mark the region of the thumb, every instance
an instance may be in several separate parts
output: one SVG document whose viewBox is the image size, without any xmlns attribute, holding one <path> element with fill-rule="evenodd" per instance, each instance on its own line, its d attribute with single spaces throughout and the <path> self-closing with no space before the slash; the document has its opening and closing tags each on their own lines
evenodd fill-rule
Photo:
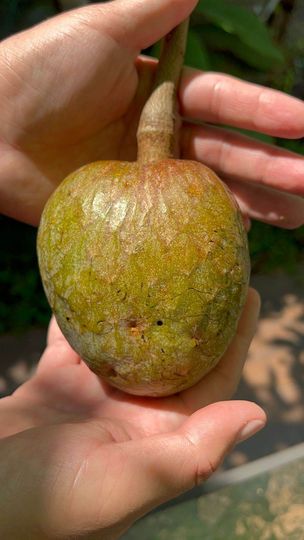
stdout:
<svg viewBox="0 0 304 540">
<path fill-rule="evenodd" d="M 214 404 L 198 411 L 189 417 L 177 431 L 169 434 L 155 436 L 143 440 L 139 443 L 135 441 L 129 444 L 127 456 L 126 474 L 132 478 L 132 490 L 128 487 L 126 498 L 131 508 L 137 507 L 140 514 L 190 489 L 204 481 L 219 467 L 225 456 L 233 447 L 237 443 L 248 438 L 265 426 L 266 416 L 262 409 L 253 403 L 241 401 L 228 401 Z"/>
<path fill-rule="evenodd" d="M 197 3 L 197 0 L 115 0 L 101 6 L 95 5 L 88 8 L 83 8 L 95 18 L 95 25 L 100 17 L 100 23 L 106 31 L 116 39 L 120 44 L 138 51 L 149 46 L 160 39 L 177 25 L 190 15 Z"/>
<path fill-rule="evenodd" d="M 91 515 L 98 516 L 102 527 L 129 526 L 137 519 L 158 505 L 175 497 L 204 481 L 218 468 L 226 454 L 237 443 L 251 436 L 264 426 L 266 422 L 265 413 L 255 404 L 243 401 L 228 401 L 214 404 L 196 412 L 187 419 L 177 431 L 111 445 L 109 475 L 98 475 L 100 463 L 105 461 L 104 452 L 106 448 L 102 447 L 102 456 L 97 453 L 90 461 L 90 465 L 86 477 L 86 489 L 90 486 Z M 112 494 L 107 499 L 108 503 L 100 511 L 101 492 Z M 113 489 L 113 484 L 116 477 L 117 489 Z"/>
</svg>

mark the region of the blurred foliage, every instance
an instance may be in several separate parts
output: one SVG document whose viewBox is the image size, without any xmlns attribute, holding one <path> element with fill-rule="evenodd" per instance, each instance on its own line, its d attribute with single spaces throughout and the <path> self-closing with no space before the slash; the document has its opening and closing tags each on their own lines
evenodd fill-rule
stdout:
<svg viewBox="0 0 304 540">
<path fill-rule="evenodd" d="M 0 40 L 11 34 L 19 31 L 38 23 L 47 18 L 54 15 L 58 12 L 58 2 L 51 0 L 0 0 Z"/>
<path fill-rule="evenodd" d="M 252 273 L 271 273 L 279 271 L 284 271 L 284 273 L 292 274 L 298 271 L 300 262 L 304 263 L 304 226 L 294 231 L 284 230 L 258 222 L 254 222 L 249 233 L 249 243 L 252 269 Z"/>
<path fill-rule="evenodd" d="M 304 42 L 302 38 L 298 43 L 302 54 L 295 48 L 291 50 L 274 40 L 274 36 L 282 35 L 278 28 L 283 26 L 282 13 L 283 9 L 279 1 L 272 3 L 274 12 L 268 11 L 268 16 L 271 20 L 271 24 L 267 25 L 252 11 L 241 5 L 223 0 L 201 0 L 192 16 L 186 55 L 186 64 L 200 69 L 221 71 L 283 90 L 292 93 L 294 79 L 294 63 L 303 61 Z M 265 224 L 254 222 L 249 234 L 250 252 L 253 272 L 273 272 L 280 269 L 286 272 L 294 272 L 304 257 L 304 227 L 294 231 L 283 230 Z M 304 141 L 280 140 L 265 134 L 236 130 L 270 144 L 275 144 L 300 154 L 304 155 Z M 280 26 L 277 22 L 276 15 L 279 16 Z"/>
<path fill-rule="evenodd" d="M 1 262 L 0 275 L 0 332 L 11 330 L 19 330 L 31 325 L 42 325 L 47 323 L 50 317 L 50 311 L 43 291 L 39 274 L 36 253 L 36 229 L 8 218 L 0 216 L 1 237 L 0 250 L 0 258 Z"/>
<path fill-rule="evenodd" d="M 201 0 L 198 4 L 197 8 L 193 17 L 193 25 L 192 32 L 197 32 L 201 37 L 202 41 L 206 47 L 214 51 L 229 51 L 237 58 L 245 62 L 250 66 L 263 71 L 272 70 L 274 66 L 282 66 L 284 63 L 284 55 L 277 45 L 273 43 L 269 30 L 254 13 L 240 6 L 230 4 L 225 0 Z"/>
<path fill-rule="evenodd" d="M 292 93 L 295 88 L 295 71 L 304 70 L 304 41 L 301 35 L 292 48 L 287 48 L 284 39 L 288 15 L 284 11 L 284 0 L 276 2 L 264 2 L 263 13 L 267 12 L 267 20 L 263 20 L 241 2 L 229 0 L 201 0 L 192 16 L 186 56 L 186 64 L 202 70 L 222 71 L 245 79 L 264 84 Z M 38 271 L 36 255 L 36 232 L 34 228 L 3 217 L 0 222 L 2 232 L 0 250 L 2 264 L 0 272 L 0 332 L 22 329 L 30 325 L 45 324 L 51 315 L 43 292 Z M 277 271 L 294 272 L 303 258 L 304 236 L 304 227 L 295 231 L 286 231 L 260 223 L 253 223 L 249 236 L 250 248 L 253 272 L 272 272 Z M 58 0 L 0 0 L 0 39 L 23 29 L 59 12 L 65 2 Z M 278 140 L 263 134 L 248 133 L 253 136 L 272 144 L 276 144 L 304 155 L 304 146 L 303 141 Z M 158 45 L 145 52 L 155 54 L 159 49 Z"/>
</svg>

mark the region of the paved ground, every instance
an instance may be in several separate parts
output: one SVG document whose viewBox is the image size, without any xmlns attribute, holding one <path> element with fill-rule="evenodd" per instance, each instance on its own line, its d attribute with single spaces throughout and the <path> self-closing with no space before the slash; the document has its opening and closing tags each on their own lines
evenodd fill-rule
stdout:
<svg viewBox="0 0 304 540">
<path fill-rule="evenodd" d="M 253 400 L 264 407 L 269 417 L 269 426 L 254 438 L 238 446 L 225 463 L 226 467 L 235 466 L 304 441 L 304 287 L 299 278 L 279 276 L 255 276 L 252 280 L 253 285 L 258 289 L 262 297 L 262 311 L 257 333 L 251 347 L 241 383 L 236 398 Z M 34 370 L 35 366 L 44 347 L 46 329 L 34 329 L 24 334 L 0 336 L 1 365 L 0 370 L 0 395 L 6 395 L 27 379 Z"/>
</svg>

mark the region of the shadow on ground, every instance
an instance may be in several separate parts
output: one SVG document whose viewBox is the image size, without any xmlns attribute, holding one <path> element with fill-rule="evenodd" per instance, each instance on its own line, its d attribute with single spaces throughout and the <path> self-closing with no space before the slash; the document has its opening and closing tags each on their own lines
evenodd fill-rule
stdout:
<svg viewBox="0 0 304 540">
<path fill-rule="evenodd" d="M 267 413 L 269 421 L 267 427 L 253 438 L 239 445 L 226 460 L 225 467 L 240 465 L 249 460 L 255 459 L 304 441 L 304 287 L 300 277 L 276 276 L 253 276 L 252 285 L 260 292 L 262 300 L 262 307 L 260 319 L 256 335 L 251 346 L 241 382 L 235 398 L 240 399 L 252 400 L 262 406 Z"/>
</svg>

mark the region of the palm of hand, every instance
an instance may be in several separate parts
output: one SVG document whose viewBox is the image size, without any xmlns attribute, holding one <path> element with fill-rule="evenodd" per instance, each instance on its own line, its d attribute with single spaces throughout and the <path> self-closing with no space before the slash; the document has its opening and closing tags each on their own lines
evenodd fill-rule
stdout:
<svg viewBox="0 0 304 540">
<path fill-rule="evenodd" d="M 35 28 L 26 37 L 14 36 L 11 40 L 16 50 L 10 47 L 8 57 L 0 55 L 0 66 L 12 62 L 14 69 L 9 70 L 2 92 L 8 101 L 14 98 L 14 106 L 0 108 L 4 116 L 0 134 L 0 142 L 2 149 L 16 164 L 27 186 L 31 178 L 34 209 L 37 196 L 41 201 L 36 212 L 28 218 L 24 215 L 25 220 L 37 223 L 44 202 L 59 182 L 69 173 L 86 163 L 101 159 L 125 159 L 132 160 L 136 158 L 136 130 L 141 109 L 151 86 L 153 73 L 153 62 L 135 61 L 138 52 L 125 49 L 107 34 L 100 35 L 90 26 L 85 25 L 76 15 L 74 22 L 72 15 L 66 22 L 63 16 L 61 29 L 59 17 L 54 33 L 55 23 L 46 23 L 43 37 L 39 36 L 42 55 L 38 55 L 31 43 L 35 37 Z M 63 50 L 57 43 L 59 33 L 70 33 L 72 44 L 68 40 Z M 18 39 L 22 39 L 23 54 L 26 59 L 23 68 L 22 57 L 18 63 L 11 58 L 20 49 Z M 57 83 L 62 79 L 71 83 L 61 86 Z M 92 64 L 93 58 L 100 55 L 99 61 Z M 31 205 L 31 201 L 26 201 L 25 207 Z M 56 76 L 57 84 L 53 83 Z"/>
<path fill-rule="evenodd" d="M 113 62 L 114 68 L 107 65 L 111 58 L 110 54 L 99 68 L 102 74 L 107 73 L 105 83 L 92 79 L 92 74 L 84 69 L 82 75 L 83 83 L 79 89 L 76 84 L 71 88 L 65 88 L 56 109 L 48 110 L 49 104 L 46 99 L 45 111 L 42 104 L 36 123 L 32 118 L 23 117 L 20 128 L 23 132 L 17 142 L 21 150 L 42 173 L 56 185 L 70 172 L 85 164 L 96 160 L 111 159 L 132 160 L 136 159 L 136 131 L 141 110 L 151 86 L 153 73 L 153 62 L 138 61 L 135 67 L 134 57 L 119 57 L 119 62 Z M 62 66 L 63 75 L 73 77 L 74 73 L 68 74 L 71 68 Z M 51 89 L 45 80 L 45 94 Z M 50 65 L 50 77 L 54 67 Z M 84 54 L 83 61 L 85 65 L 87 60 Z M 58 99 L 55 88 L 54 99 Z M 45 97 L 41 91 L 41 99 Z"/>
</svg>

